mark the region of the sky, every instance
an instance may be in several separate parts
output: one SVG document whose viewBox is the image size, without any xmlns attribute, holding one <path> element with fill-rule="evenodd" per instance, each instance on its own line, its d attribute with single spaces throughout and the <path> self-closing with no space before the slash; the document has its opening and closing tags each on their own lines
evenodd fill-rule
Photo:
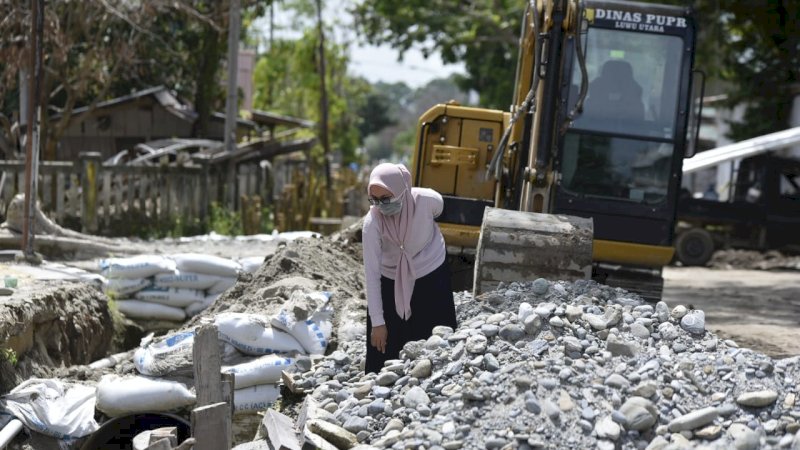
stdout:
<svg viewBox="0 0 800 450">
<path fill-rule="evenodd" d="M 400 53 L 388 46 L 375 46 L 362 43 L 358 45 L 352 45 L 350 50 L 351 70 L 354 75 L 360 76 L 373 83 L 381 81 L 389 83 L 404 82 L 412 88 L 418 88 L 437 78 L 444 78 L 454 73 L 464 73 L 464 64 L 444 64 L 438 53 L 431 55 L 426 59 L 418 49 L 409 49 L 403 56 L 403 62 L 397 60 Z M 328 24 L 336 23 L 337 41 L 341 42 L 345 40 L 356 42 L 360 41 L 351 27 L 351 18 L 346 11 L 354 0 L 329 0 L 324 2 L 325 14 L 323 18 Z M 292 15 L 277 4 L 275 12 L 275 37 L 297 38 L 300 33 L 292 30 Z M 265 37 L 269 35 L 269 19 L 268 15 L 255 23 L 256 28 L 260 29 Z"/>
</svg>

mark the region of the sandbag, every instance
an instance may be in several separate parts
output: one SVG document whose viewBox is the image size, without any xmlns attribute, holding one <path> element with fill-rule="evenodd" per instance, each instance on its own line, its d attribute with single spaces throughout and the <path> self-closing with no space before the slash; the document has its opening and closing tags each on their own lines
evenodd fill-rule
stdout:
<svg viewBox="0 0 800 450">
<path fill-rule="evenodd" d="M 220 339 L 231 344 L 243 353 L 250 355 L 260 355 L 278 353 L 290 353 L 294 352 L 305 353 L 302 345 L 293 337 L 289 334 L 272 328 L 265 317 L 251 314 L 239 313 L 225 313 L 217 315 L 215 322 L 218 328 Z"/>
<path fill-rule="evenodd" d="M 142 340 L 141 346 L 134 352 L 133 363 L 138 372 L 144 375 L 161 376 L 172 373 L 180 368 L 192 365 L 192 358 L 194 332 L 188 331 L 171 335 L 154 343 L 152 333 Z"/>
<path fill-rule="evenodd" d="M 205 297 L 204 292 L 195 289 L 173 288 L 166 288 L 152 287 L 137 292 L 134 297 L 139 300 L 156 303 L 178 308 L 184 308 L 195 302 L 204 301 Z"/>
<path fill-rule="evenodd" d="M 280 391 L 277 385 L 273 384 L 263 384 L 234 390 L 234 411 L 238 413 L 243 412 L 249 412 L 262 411 L 268 409 L 280 396 Z"/>
<path fill-rule="evenodd" d="M 148 287 L 152 284 L 151 280 L 146 278 L 112 278 L 107 280 L 104 286 L 104 292 L 108 295 L 113 295 L 118 297 L 123 296 L 128 296 Z"/>
<path fill-rule="evenodd" d="M 94 418 L 95 402 L 95 387 L 73 384 L 68 384 L 56 379 L 41 379 L 33 378 L 23 382 L 0 398 L 0 415 L 8 414 L 20 420 L 26 428 L 62 440 L 67 443 L 95 432 L 99 427 Z"/>
<path fill-rule="evenodd" d="M 235 384 L 237 388 L 243 388 L 257 385 L 278 383 L 281 379 L 281 371 L 289 369 L 294 363 L 294 359 L 275 355 L 267 355 L 243 363 L 232 366 L 222 366 L 222 372 L 235 374 Z"/>
<path fill-rule="evenodd" d="M 172 255 L 171 258 L 175 263 L 178 270 L 183 271 L 199 273 L 224 277 L 231 277 L 235 278 L 242 269 L 238 263 L 229 259 L 211 255 L 190 253 Z"/>
<path fill-rule="evenodd" d="M 161 273 L 170 273 L 174 272 L 176 268 L 176 264 L 173 260 L 157 255 L 139 255 L 134 257 L 124 258 L 115 258 L 100 260 L 99 265 L 102 274 L 108 278 L 146 278 Z"/>
<path fill-rule="evenodd" d="M 188 317 L 193 317 L 206 309 L 212 305 L 220 296 L 220 294 L 212 294 L 204 297 L 204 300 L 197 302 L 192 303 L 185 308 L 185 311 Z"/>
<path fill-rule="evenodd" d="M 117 310 L 129 318 L 177 321 L 184 321 L 187 315 L 183 309 L 151 302 L 130 299 L 116 300 Z"/>
<path fill-rule="evenodd" d="M 207 290 L 207 294 L 211 295 L 216 294 L 220 294 L 226 291 L 235 285 L 237 280 L 236 278 L 230 278 L 224 277 L 226 278 L 220 278 L 219 281 L 209 288 Z"/>
<path fill-rule="evenodd" d="M 173 381 L 136 376 L 123 378 L 116 375 L 106 375 L 100 381 L 97 388 L 96 408 L 111 417 L 143 412 L 164 412 L 191 405 L 195 403 L 195 396 L 186 386 L 181 383 Z"/>
<path fill-rule="evenodd" d="M 205 274 L 178 270 L 174 273 L 168 274 L 159 274 L 154 277 L 154 286 L 161 288 L 182 288 L 200 290 L 205 290 L 209 288 L 219 281 L 221 277 Z"/>
<path fill-rule="evenodd" d="M 333 309 L 329 306 L 330 293 L 324 292 L 303 293 L 295 290 L 286 305 L 269 321 L 273 326 L 292 335 L 303 347 L 308 354 L 315 355 L 324 355 L 332 333 L 332 321 Z M 310 308 L 317 308 L 312 314 L 308 315 Z"/>
<path fill-rule="evenodd" d="M 263 265 L 265 257 L 260 256 L 255 256 L 253 257 L 247 257 L 239 259 L 238 262 L 242 267 L 242 271 L 249 273 L 254 273 Z"/>
</svg>

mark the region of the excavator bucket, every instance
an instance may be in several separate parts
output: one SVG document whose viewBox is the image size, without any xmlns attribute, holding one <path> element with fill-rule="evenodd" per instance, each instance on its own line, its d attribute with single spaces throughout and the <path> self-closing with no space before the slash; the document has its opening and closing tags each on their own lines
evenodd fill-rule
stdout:
<svg viewBox="0 0 800 450">
<path fill-rule="evenodd" d="M 485 208 L 476 254 L 473 292 L 475 296 L 497 288 L 499 282 L 530 281 L 539 278 L 558 280 L 590 279 L 592 271 L 593 220 L 571 216 L 523 212 L 494 208 Z"/>
</svg>

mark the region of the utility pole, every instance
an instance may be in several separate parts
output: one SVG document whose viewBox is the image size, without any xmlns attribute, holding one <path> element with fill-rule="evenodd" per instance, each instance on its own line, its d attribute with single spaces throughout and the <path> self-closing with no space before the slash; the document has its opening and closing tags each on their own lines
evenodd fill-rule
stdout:
<svg viewBox="0 0 800 450">
<path fill-rule="evenodd" d="M 29 43 L 29 68 L 28 97 L 26 143 L 24 210 L 22 238 L 22 250 L 27 260 L 35 260 L 34 243 L 34 220 L 37 191 L 38 168 L 40 148 L 40 125 L 42 118 L 41 103 L 42 44 L 44 21 L 44 0 L 31 0 L 31 23 Z"/>
<path fill-rule="evenodd" d="M 326 85 L 325 39 L 322 18 L 322 11 L 321 0 L 316 0 L 319 38 L 318 57 L 318 69 L 320 77 L 320 136 L 323 148 L 324 156 L 324 163 L 326 187 L 329 191 L 331 188 L 330 157 L 330 149 L 328 119 L 328 102 Z"/>
<path fill-rule="evenodd" d="M 226 113 L 224 129 L 224 145 L 229 154 L 236 150 L 236 123 L 238 107 L 238 48 L 240 29 L 240 0 L 231 0 L 229 14 L 228 47 L 228 81 L 226 103 Z M 228 164 L 228 200 L 231 207 L 235 206 L 237 191 L 237 183 L 235 171 L 236 163 L 232 158 Z"/>
</svg>

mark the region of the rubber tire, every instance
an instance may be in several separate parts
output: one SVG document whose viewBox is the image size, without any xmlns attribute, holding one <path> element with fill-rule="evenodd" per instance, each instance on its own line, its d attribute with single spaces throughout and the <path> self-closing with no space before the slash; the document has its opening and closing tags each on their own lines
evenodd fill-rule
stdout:
<svg viewBox="0 0 800 450">
<path fill-rule="evenodd" d="M 684 266 L 705 266 L 711 258 L 715 249 L 713 238 L 709 232 L 701 228 L 692 228 L 688 230 L 681 232 L 676 239 L 676 252 L 677 258 Z"/>
</svg>

